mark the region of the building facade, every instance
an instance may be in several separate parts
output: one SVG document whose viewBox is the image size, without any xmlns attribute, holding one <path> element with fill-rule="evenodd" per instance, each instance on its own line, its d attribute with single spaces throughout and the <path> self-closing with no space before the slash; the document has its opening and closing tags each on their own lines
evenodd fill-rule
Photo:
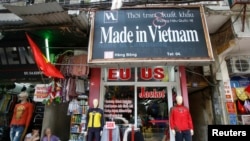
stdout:
<svg viewBox="0 0 250 141">
<path fill-rule="evenodd" d="M 128 19 L 120 23 L 112 28 L 111 23 L 108 25 L 93 22 L 98 14 L 91 14 L 100 12 L 102 14 L 109 10 L 111 3 L 110 1 L 96 2 L 92 1 L 88 3 L 72 1 L 66 2 L 53 2 L 49 5 L 41 1 L 29 2 L 25 10 L 26 2 L 19 1 L 11 3 L 11 5 L 5 3 L 3 9 L 7 9 L 13 13 L 11 20 L 12 24 L 6 24 L 6 13 L 0 14 L 4 16 L 2 24 L 4 25 L 2 35 L 6 32 L 11 33 L 7 36 L 14 36 L 17 31 L 27 31 L 35 37 L 45 37 L 40 34 L 42 30 L 59 32 L 61 35 L 56 34 L 59 41 L 51 44 L 54 56 L 56 56 L 69 50 L 74 52 L 81 51 L 87 52 L 88 56 L 88 61 L 80 64 L 89 67 L 88 81 L 89 87 L 88 101 L 90 108 L 92 105 L 92 99 L 98 98 L 100 102 L 100 107 L 104 109 L 107 120 L 116 117 L 121 117 L 142 129 L 145 139 L 151 139 L 162 140 L 165 135 L 169 135 L 166 139 L 174 140 L 173 135 L 169 132 L 167 123 L 170 108 L 174 105 L 174 98 L 177 94 L 181 94 L 184 98 L 184 105 L 189 106 L 194 123 L 194 141 L 206 140 L 207 132 L 207 125 L 212 124 L 242 124 L 242 117 L 247 117 L 248 113 L 239 113 L 237 105 L 238 99 L 233 99 L 233 92 L 231 88 L 246 87 L 249 85 L 248 80 L 248 72 L 246 71 L 235 73 L 235 70 L 230 70 L 228 62 L 235 61 L 235 56 L 242 56 L 249 61 L 247 51 L 242 51 L 242 46 L 247 44 L 248 29 L 247 24 L 242 24 L 238 18 L 242 13 L 237 11 L 241 8 L 240 3 L 235 7 L 226 1 L 187 3 L 167 3 L 161 2 L 161 7 L 155 3 L 150 3 L 146 4 L 146 9 L 151 9 L 155 14 L 162 12 L 162 3 L 164 3 L 164 10 L 168 8 L 172 11 L 179 13 L 178 8 L 184 7 L 192 12 L 192 7 L 196 7 L 197 3 L 203 8 L 198 14 L 204 15 L 204 22 L 199 23 L 197 29 L 198 33 L 204 32 L 204 45 L 208 47 L 204 50 L 195 44 L 185 45 L 198 47 L 193 52 L 188 49 L 183 51 L 183 46 L 178 44 L 174 44 L 175 49 L 168 51 L 167 58 L 162 54 L 164 50 L 159 49 L 155 51 L 162 42 L 174 39 L 167 38 L 169 33 L 176 32 L 180 27 L 184 35 L 185 28 L 189 31 L 191 19 L 194 23 L 197 19 L 188 14 L 186 19 L 175 19 L 175 12 L 165 12 L 169 15 L 164 15 L 159 14 L 157 18 L 162 18 L 162 16 L 167 16 L 172 22 L 157 19 L 151 23 L 155 26 L 145 26 L 142 24 L 150 22 L 142 18 L 146 16 L 150 19 L 150 12 L 145 10 L 145 6 L 141 8 L 139 2 L 132 6 L 128 6 L 130 2 L 123 2 L 123 8 L 119 12 L 124 12 Z M 70 118 L 67 114 L 68 107 L 67 102 L 53 106 L 44 104 L 45 109 L 43 115 L 42 129 L 50 125 L 57 135 L 58 135 L 64 140 L 68 140 L 70 131 Z M 0 43 L 5 56 L 12 54 L 10 50 L 17 46 L 18 54 L 22 54 L 21 47 L 25 53 L 29 46 L 25 37 L 18 39 L 12 37 L 10 40 L 2 40 Z M 136 51 L 132 50 L 124 58 L 124 48 L 130 45 L 137 47 L 144 46 L 156 47 L 153 49 L 147 49 L 141 54 L 146 56 L 140 56 L 141 50 Z M 42 83 L 40 73 L 37 73 L 33 79 L 17 80 L 20 82 L 26 83 L 32 80 L 35 84 Z M 22 65 L 22 61 L 18 63 L 2 60 L 2 66 Z M 66 36 L 64 40 L 63 35 L 69 32 L 75 33 L 74 40 Z M 153 126 L 152 131 L 148 131 L 140 122 L 147 119 L 145 126 Z M 34 38 L 35 40 L 44 50 L 45 45 L 43 40 Z M 31 65 L 34 70 L 40 72 L 34 68 L 35 63 L 32 59 L 29 61 L 23 61 Z M 134 25 L 128 21 L 140 20 L 145 22 L 141 23 L 138 22 L 138 26 Z M 106 22 L 114 21 L 117 18 L 110 15 Z M 77 40 L 84 40 L 84 45 L 78 47 Z M 113 56 L 109 50 L 113 46 L 112 51 L 121 51 Z M 54 62 L 58 66 L 62 67 L 66 63 Z M 16 45 L 8 43 L 12 40 L 18 41 Z M 59 131 L 59 129 L 66 126 L 60 124 L 65 121 L 67 127 Z M 22 28 L 13 28 L 12 25 L 22 25 Z M 164 23 L 171 25 L 164 30 Z M 192 61 L 183 59 L 182 57 L 190 57 Z M 156 31 L 155 24 L 162 28 Z M 161 41 L 156 44 L 153 43 L 154 39 Z M 18 40 L 25 42 L 20 48 L 20 44 Z M 212 19 L 218 19 L 216 25 Z M 161 59 L 157 59 L 154 55 L 159 55 Z M 147 27 L 149 33 L 144 34 L 146 31 L 145 27 Z M 135 40 L 138 44 L 130 44 Z M 23 77 L 21 76 L 12 76 L 12 78 Z M 192 41 L 199 40 L 192 35 L 194 37 Z M 1 83 L 6 83 L 8 77 Z M 147 40 L 145 35 L 152 38 Z M 56 118 L 60 114 L 60 121 Z M 37 6 L 40 3 L 44 3 L 44 5 Z M 104 7 L 107 9 L 103 10 L 99 7 Z M 73 45 L 67 42 L 75 42 Z M 94 7 L 92 12 L 90 6 Z M 127 9 L 132 11 L 126 13 Z M 156 35 L 163 37 L 159 39 Z M 80 35 L 82 38 L 75 38 Z M 104 41 L 101 45 L 99 41 Z M 47 84 L 51 80 L 46 80 Z M 211 44 L 211 50 L 208 45 Z M 27 55 L 22 58 L 28 58 Z M 156 58 L 151 60 L 147 58 Z M 248 18 L 246 11 L 246 19 Z M 187 18 L 190 22 L 186 22 Z M 132 29 L 133 25 L 136 29 Z M 81 6 L 76 8 L 76 5 Z M 198 36 L 201 40 L 201 35 Z M 229 105 L 234 105 L 233 108 Z M 54 12 L 57 14 L 50 14 Z"/>
</svg>

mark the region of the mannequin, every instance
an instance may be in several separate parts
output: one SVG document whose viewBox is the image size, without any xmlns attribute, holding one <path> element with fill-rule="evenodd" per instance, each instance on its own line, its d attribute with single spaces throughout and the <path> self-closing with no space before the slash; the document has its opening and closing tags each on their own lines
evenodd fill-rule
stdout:
<svg viewBox="0 0 250 141">
<path fill-rule="evenodd" d="M 93 108 L 90 108 L 87 113 L 87 121 L 86 119 L 87 127 L 87 132 L 88 138 L 87 136 L 87 141 L 94 141 L 95 138 L 95 141 L 100 141 L 101 134 L 104 124 L 104 117 L 103 110 L 99 108 L 98 107 L 98 101 L 99 100 L 95 99 L 93 101 Z"/>
<path fill-rule="evenodd" d="M 18 95 L 18 101 L 19 99 L 20 103 L 16 104 L 14 110 L 12 118 L 10 124 L 10 140 L 13 141 L 19 141 L 23 140 L 24 137 L 26 133 L 30 123 L 32 117 L 34 106 L 33 108 L 33 104 L 28 101 L 28 94 L 25 90 Z"/>
<path fill-rule="evenodd" d="M 182 96 L 178 95 L 177 97 L 176 95 L 176 100 L 177 104 L 173 107 L 171 108 L 170 117 L 170 127 L 172 132 L 175 136 L 175 141 L 184 141 L 185 138 L 185 141 L 192 141 L 192 136 L 194 133 L 193 128 L 193 124 L 192 120 L 191 115 L 188 108 L 184 106 L 183 105 L 183 100 Z"/>
</svg>

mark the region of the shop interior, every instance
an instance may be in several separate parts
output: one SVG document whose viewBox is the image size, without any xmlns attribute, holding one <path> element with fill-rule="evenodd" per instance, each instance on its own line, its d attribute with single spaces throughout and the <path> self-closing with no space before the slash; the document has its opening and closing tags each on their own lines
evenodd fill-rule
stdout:
<svg viewBox="0 0 250 141">
<path fill-rule="evenodd" d="M 26 91 L 29 95 L 28 101 L 34 105 L 34 110 L 29 128 L 26 132 L 30 132 L 33 127 L 39 127 L 42 135 L 43 135 L 43 128 L 50 126 L 54 132 L 64 140 L 68 140 L 70 135 L 70 116 L 65 113 L 57 113 L 61 110 L 67 111 L 68 103 L 73 99 L 78 97 L 79 95 L 84 96 L 88 95 L 89 87 L 89 83 L 88 79 L 89 73 L 89 68 L 85 64 L 87 63 L 82 61 L 86 60 L 86 54 L 82 53 L 78 55 L 79 54 L 73 54 L 73 51 L 66 51 L 63 53 L 58 55 L 57 62 L 61 72 L 62 72 L 66 79 L 49 78 L 43 75 L 40 76 L 40 78 L 33 81 L 25 79 L 24 81 L 20 80 L 17 81 L 11 80 L 5 83 L 1 83 L 0 88 L 0 127 L 0 140 L 9 140 L 9 123 L 10 123 L 15 105 L 19 102 L 18 100 L 18 96 L 22 91 Z M 57 122 L 64 123 L 68 123 L 68 129 L 64 129 L 65 131 L 60 132 L 56 129 L 61 126 L 57 126 Z M 38 95 L 39 91 L 37 87 L 45 88 L 46 93 L 42 93 L 42 95 Z M 81 63 L 85 65 L 70 65 L 69 61 L 76 61 L 72 64 L 77 64 Z M 61 106 L 60 110 L 54 109 L 57 105 Z M 60 120 L 56 119 L 55 117 L 60 115 L 61 114 Z M 46 116 L 50 117 L 49 120 L 45 120 Z M 65 92 L 67 86 L 69 91 Z M 51 112 L 50 113 L 46 112 L 46 109 Z M 79 60 L 80 57 L 80 62 L 78 62 L 75 60 Z M 53 123 L 53 125 L 49 125 L 49 123 Z M 58 115 L 51 114 L 53 113 Z M 68 134 L 64 133 L 68 132 Z M 63 122 L 59 121 L 62 120 Z"/>
</svg>

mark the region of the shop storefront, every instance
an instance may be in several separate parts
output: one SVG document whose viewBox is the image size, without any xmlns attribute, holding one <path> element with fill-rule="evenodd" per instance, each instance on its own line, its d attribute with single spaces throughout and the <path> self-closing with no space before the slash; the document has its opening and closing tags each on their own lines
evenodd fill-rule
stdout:
<svg viewBox="0 0 250 141">
<path fill-rule="evenodd" d="M 180 95 L 180 80 L 178 68 L 176 68 L 173 66 L 156 66 L 158 67 L 136 68 L 123 68 L 119 69 L 113 68 L 106 68 L 102 70 L 103 77 L 102 86 L 102 91 L 100 95 L 101 101 L 103 101 L 102 105 L 104 110 L 105 119 L 108 121 L 115 121 L 118 125 L 123 132 L 126 128 L 126 124 L 133 124 L 141 130 L 139 131 L 143 134 L 144 140 L 162 140 L 164 137 L 166 141 L 170 139 L 169 121 L 169 111 L 175 102 L 175 98 L 178 92 Z"/>
<path fill-rule="evenodd" d="M 130 9 L 115 11 L 96 11 L 91 28 L 91 32 L 88 54 L 88 62 L 79 65 L 91 68 L 84 78 L 88 83 L 89 88 L 85 94 L 89 97 L 86 101 L 80 100 L 84 106 L 93 107 L 92 100 L 96 98 L 100 101 L 100 107 L 104 112 L 105 121 L 115 121 L 121 130 L 127 128 L 122 125 L 132 124 L 137 128 L 139 128 L 145 140 L 173 140 L 173 136 L 169 131 L 169 113 L 170 109 L 175 103 L 175 95 L 183 95 L 184 99 L 184 105 L 188 106 L 188 98 L 186 88 L 185 74 L 180 70 L 180 66 L 191 65 L 205 65 L 213 62 L 213 55 L 206 25 L 204 19 L 204 12 L 202 7 L 198 6 L 192 6 L 188 7 L 179 7 Z M 68 103 L 73 99 L 67 99 L 61 103 L 48 105 L 38 105 L 45 107 L 43 113 L 43 117 L 42 129 L 51 126 L 55 133 L 63 139 L 72 139 L 79 138 L 83 131 L 72 132 L 72 126 L 76 116 L 72 115 L 67 115 Z M 65 79 L 61 81 L 61 84 L 66 84 L 70 78 L 79 78 L 71 75 L 66 75 Z M 76 65 L 71 62 L 64 63 L 61 67 Z M 74 123 L 78 128 L 81 123 Z M 66 85 L 62 85 L 62 89 L 66 88 Z M 35 66 L 34 59 L 31 65 Z M 33 75 L 32 71 L 26 73 Z M 67 97 L 63 94 L 62 98 Z M 72 58 L 77 56 L 73 54 Z M 42 74 L 35 74 L 39 76 Z"/>
<path fill-rule="evenodd" d="M 90 86 L 90 101 L 95 98 L 99 98 L 101 102 L 100 106 L 104 110 L 104 114 L 106 121 L 115 121 L 123 132 L 124 125 L 131 124 L 140 129 L 145 140 L 174 140 L 173 134 L 169 133 L 169 111 L 174 104 L 176 95 L 182 95 L 184 98 L 184 105 L 188 106 L 188 97 L 186 84 L 185 71 L 179 69 L 186 65 L 192 65 L 196 66 L 209 64 L 214 61 L 212 50 L 206 25 L 204 19 L 204 12 L 202 7 L 199 6 L 181 7 L 153 7 L 116 10 L 111 11 L 107 10 L 96 11 L 93 15 L 89 45 L 88 60 L 88 64 L 92 67 L 96 67 L 101 69 L 101 78 L 90 84 L 99 85 L 95 82 L 101 81 L 99 94 L 94 94 L 92 86 Z"/>
</svg>

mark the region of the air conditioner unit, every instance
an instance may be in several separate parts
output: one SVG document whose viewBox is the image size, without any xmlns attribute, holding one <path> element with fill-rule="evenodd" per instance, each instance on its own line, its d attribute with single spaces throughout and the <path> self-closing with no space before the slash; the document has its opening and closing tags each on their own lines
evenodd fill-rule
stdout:
<svg viewBox="0 0 250 141">
<path fill-rule="evenodd" d="M 229 75 L 235 75 L 250 74 L 250 56 L 234 56 L 226 58 L 227 67 L 228 69 Z"/>
</svg>

